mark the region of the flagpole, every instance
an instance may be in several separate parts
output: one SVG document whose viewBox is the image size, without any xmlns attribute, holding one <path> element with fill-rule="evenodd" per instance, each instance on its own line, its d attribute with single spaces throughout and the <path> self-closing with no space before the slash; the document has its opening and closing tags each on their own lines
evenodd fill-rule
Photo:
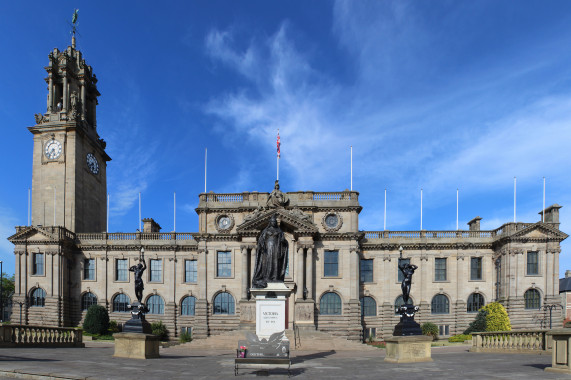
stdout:
<svg viewBox="0 0 571 380">
<path fill-rule="evenodd" d="M 543 177 L 543 201 L 542 218 L 542 222 L 545 222 L 545 189 L 545 177 Z"/>
<path fill-rule="evenodd" d="M 139 192 L 139 232 L 142 232 L 141 219 L 142 219 L 141 214 L 141 192 Z"/>
<path fill-rule="evenodd" d="M 106 228 L 106 232 L 109 233 L 109 212 L 110 196 L 108 192 L 107 197 L 107 219 Z"/>
<path fill-rule="evenodd" d="M 176 232 L 176 192 L 174 192 L 174 221 L 173 232 Z"/>
<path fill-rule="evenodd" d="M 204 185 L 204 193 L 208 192 L 207 191 L 207 148 L 205 148 L 205 164 Z"/>
<path fill-rule="evenodd" d="M 421 191 L 420 193 L 421 197 L 420 218 L 420 229 L 422 232 L 422 221 L 423 215 L 422 211 L 423 205 L 423 190 L 421 187 Z"/>
<path fill-rule="evenodd" d="M 386 230 L 386 205 L 387 195 L 387 191 L 385 187 L 385 191 L 384 194 L 385 192 L 384 196 L 385 194 L 384 201 L 384 230 Z"/>
<path fill-rule="evenodd" d="M 350 173 L 351 171 L 350 177 L 351 175 L 350 184 L 350 189 L 352 192 L 353 188 L 353 159 L 352 150 L 352 146 L 350 146 Z"/>
<path fill-rule="evenodd" d="M 458 211 L 459 205 L 459 190 L 457 187 L 457 192 L 456 213 L 456 226 L 457 232 L 459 229 Z"/>
<path fill-rule="evenodd" d="M 28 226 L 32 225 L 31 224 L 30 210 L 31 198 L 31 190 L 32 189 L 28 188 Z"/>
<path fill-rule="evenodd" d="M 516 223 L 516 195 L 517 181 L 516 176 L 514 176 L 514 223 Z"/>
</svg>

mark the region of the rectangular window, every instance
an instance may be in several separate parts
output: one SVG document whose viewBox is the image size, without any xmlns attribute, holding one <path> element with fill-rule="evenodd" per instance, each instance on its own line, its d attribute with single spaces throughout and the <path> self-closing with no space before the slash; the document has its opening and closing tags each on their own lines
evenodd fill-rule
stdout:
<svg viewBox="0 0 571 380">
<path fill-rule="evenodd" d="M 403 265 L 410 264 L 410 259 L 399 259 L 397 262 L 397 280 L 398 282 L 402 282 L 403 280 L 403 274 L 399 267 L 399 265 Z"/>
<path fill-rule="evenodd" d="M 116 262 L 116 281 L 128 281 L 128 260 L 126 259 L 117 259 Z"/>
<path fill-rule="evenodd" d="M 34 253 L 33 258 L 33 275 L 43 275 L 44 273 L 44 254 L 42 253 Z"/>
<path fill-rule="evenodd" d="M 439 335 L 443 335 L 445 336 L 449 335 L 449 325 L 440 325 L 439 328 Z"/>
<path fill-rule="evenodd" d="M 338 275 L 338 251 L 325 251 L 324 254 L 324 276 L 327 277 L 337 277 Z"/>
<path fill-rule="evenodd" d="M 231 252 L 229 251 L 221 251 L 217 252 L 217 277 L 231 277 Z"/>
<path fill-rule="evenodd" d="M 482 258 L 480 257 L 473 257 L 472 256 L 470 265 L 471 265 L 470 269 L 471 273 L 470 279 L 473 280 L 482 280 Z"/>
<path fill-rule="evenodd" d="M 161 282 L 162 280 L 162 260 L 160 259 L 151 259 L 150 262 L 150 282 Z"/>
<path fill-rule="evenodd" d="M 527 255 L 527 275 L 538 275 L 539 273 L 538 252 L 528 252 Z"/>
<path fill-rule="evenodd" d="M 361 259 L 360 262 L 360 281 L 363 282 L 373 282 L 373 260 L 371 259 Z"/>
<path fill-rule="evenodd" d="M 446 281 L 447 278 L 446 273 L 446 258 L 435 258 L 435 281 Z"/>
<path fill-rule="evenodd" d="M 84 280 L 95 280 L 95 259 L 85 259 L 84 262 Z"/>
<path fill-rule="evenodd" d="M 185 260 L 185 282 L 197 282 L 197 261 L 195 260 Z"/>
</svg>

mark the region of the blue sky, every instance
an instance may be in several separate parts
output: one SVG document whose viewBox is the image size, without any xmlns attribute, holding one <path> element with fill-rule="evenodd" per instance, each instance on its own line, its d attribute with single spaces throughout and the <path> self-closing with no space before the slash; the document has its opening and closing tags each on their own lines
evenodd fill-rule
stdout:
<svg viewBox="0 0 571 380">
<path fill-rule="evenodd" d="M 517 176 L 518 222 L 537 222 L 542 205 L 542 177 L 546 177 L 546 205 L 561 204 L 561 230 L 571 233 L 571 148 L 571 4 L 567 1 L 317 1 L 227 1 L 181 2 L 112 2 L 108 1 L 8 2 L 0 3 L 0 71 L 0 117 L 3 133 L 0 198 L 0 237 L 12 235 L 15 225 L 27 224 L 27 193 L 32 173 L 32 136 L 26 128 L 34 124 L 34 113 L 45 112 L 47 55 L 55 46 L 62 50 L 70 43 L 69 24 L 73 8 L 80 8 L 78 45 L 99 79 L 98 132 L 108 142 L 108 189 L 111 198 L 110 232 L 138 229 L 138 192 L 142 192 L 143 217 L 152 217 L 167 231 L 173 231 L 173 191 L 177 193 L 177 231 L 197 231 L 197 195 L 204 190 L 204 148 L 208 148 L 208 192 L 271 191 L 275 177 L 275 140 L 278 127 L 281 137 L 280 183 L 283 191 L 340 191 L 350 187 L 350 145 L 353 149 L 353 189 L 359 191 L 361 204 L 360 230 L 383 230 L 383 192 L 387 188 L 387 230 L 418 230 L 420 225 L 420 188 L 423 188 L 423 229 L 448 230 L 456 229 L 456 188 L 460 189 L 460 229 L 475 216 L 482 216 L 482 229 L 493 229 L 513 220 L 513 177 Z M 6 273 L 14 270 L 13 246 L 2 237 L 0 247 Z M 560 272 L 571 269 L 570 242 L 563 242 Z"/>
</svg>

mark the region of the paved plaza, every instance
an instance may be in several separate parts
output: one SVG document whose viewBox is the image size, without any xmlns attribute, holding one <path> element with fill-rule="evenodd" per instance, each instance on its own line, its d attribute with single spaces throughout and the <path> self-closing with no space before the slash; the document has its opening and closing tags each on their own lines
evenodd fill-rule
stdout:
<svg viewBox="0 0 571 380">
<path fill-rule="evenodd" d="M 234 351 L 206 351 L 175 347 L 161 349 L 161 359 L 140 360 L 113 358 L 113 344 L 87 341 L 85 348 L 36 348 L 0 349 L 0 378 L 59 379 L 211 379 L 243 379 L 257 377 L 256 369 L 243 369 L 235 378 L 233 363 Z M 432 349 L 433 362 L 413 364 L 388 364 L 383 362 L 385 350 L 311 352 L 297 351 L 292 354 L 292 378 L 305 379 L 376 379 L 384 378 L 421 379 L 433 378 L 444 379 L 570 379 L 571 376 L 543 372 L 544 368 L 550 365 L 551 355 L 490 354 L 468 353 L 469 345 L 468 346 L 436 347 Z M 269 372 L 270 378 L 287 378 L 287 370 L 277 369 Z"/>
</svg>

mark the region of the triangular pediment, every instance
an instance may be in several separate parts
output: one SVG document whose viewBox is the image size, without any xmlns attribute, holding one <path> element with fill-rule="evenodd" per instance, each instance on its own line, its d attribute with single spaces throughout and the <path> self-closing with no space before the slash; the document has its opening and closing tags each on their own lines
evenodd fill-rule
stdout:
<svg viewBox="0 0 571 380">
<path fill-rule="evenodd" d="M 236 229 L 238 233 L 254 232 L 258 232 L 268 226 L 271 216 L 275 214 L 280 223 L 281 227 L 298 233 L 309 234 L 313 234 L 318 232 L 318 227 L 311 221 L 311 217 L 298 209 L 294 209 L 276 208 L 277 209 L 257 210 L 246 216 L 245 220 L 242 224 L 238 225 Z"/>
<path fill-rule="evenodd" d="M 31 227 L 17 227 L 18 231 L 13 235 L 7 238 L 10 242 L 14 243 L 22 241 L 26 241 L 31 242 L 36 241 L 40 242 L 51 241 L 58 241 L 58 234 L 57 230 L 53 232 L 49 229 L 45 229 L 40 227 L 29 226 Z"/>
<path fill-rule="evenodd" d="M 528 239 L 535 240 L 546 240 L 544 239 L 557 240 L 562 241 L 568 237 L 568 235 L 546 223 L 537 222 L 521 230 L 516 232 L 510 236 L 512 240 Z"/>
</svg>

